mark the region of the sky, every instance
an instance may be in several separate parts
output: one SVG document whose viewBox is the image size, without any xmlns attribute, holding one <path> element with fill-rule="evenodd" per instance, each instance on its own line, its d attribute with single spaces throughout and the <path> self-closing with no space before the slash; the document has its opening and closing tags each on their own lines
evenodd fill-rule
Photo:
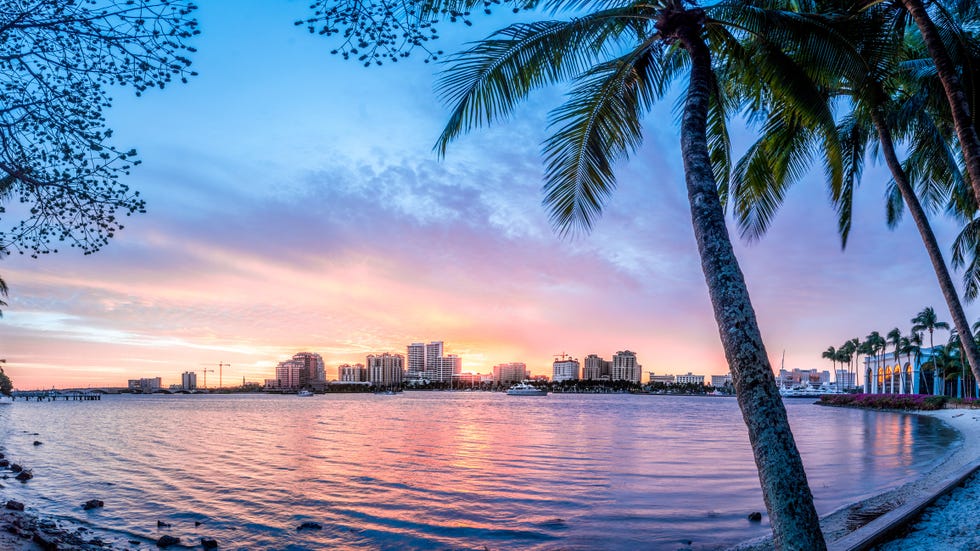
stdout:
<svg viewBox="0 0 980 551">
<path fill-rule="evenodd" d="M 328 53 L 335 45 L 292 24 L 307 15 L 307 1 L 203 2 L 197 13 L 201 28 L 191 82 L 136 97 L 130 90 L 116 89 L 108 120 L 119 148 L 136 147 L 143 162 L 125 181 L 147 199 L 148 213 L 132 218 L 103 251 L 87 256 L 72 250 L 36 259 L 15 255 L 0 259 L 0 273 L 11 289 L 0 323 L 0 353 L 17 389 L 125 385 L 127 379 L 160 376 L 164 384 L 179 383 L 182 371 L 195 371 L 215 386 L 220 361 L 224 385 L 273 378 L 275 365 L 302 350 L 322 354 L 331 378 L 340 363 L 363 362 L 367 353 L 404 352 L 409 342 L 445 341 L 445 351 L 463 357 L 463 370 L 487 374 L 497 363 L 524 361 L 532 373 L 549 375 L 555 354 L 611 356 L 619 350 L 635 350 L 644 372 L 718 374 L 728 372 L 697 255 L 683 181 L 675 98 L 668 98 L 643 120 L 645 144 L 616 170 L 618 187 L 592 233 L 561 239 L 550 227 L 542 200 L 541 142 L 548 136 L 547 113 L 562 101 L 562 89 L 540 90 L 507 121 L 463 136 L 441 161 L 432 149 L 449 113 L 433 90 L 442 66 L 417 59 L 368 69 Z M 821 369 L 832 367 L 820 353 L 849 339 L 897 327 L 908 333 L 915 313 L 930 305 L 948 322 L 949 316 L 916 230 L 908 217 L 894 232 L 885 227 L 883 193 L 888 174 L 880 163 L 868 165 L 856 201 L 856 217 L 847 249 L 842 251 L 820 168 L 792 190 L 767 236 L 750 244 L 732 233 L 773 367 Z M 511 21 L 497 14 L 470 27 L 444 27 L 440 47 L 449 53 Z M 751 131 L 737 126 L 732 131 L 737 151 L 754 139 Z M 950 244 L 956 229 L 937 217 L 939 243 Z M 973 321 L 980 313 L 972 304 L 966 312 Z"/>
</svg>

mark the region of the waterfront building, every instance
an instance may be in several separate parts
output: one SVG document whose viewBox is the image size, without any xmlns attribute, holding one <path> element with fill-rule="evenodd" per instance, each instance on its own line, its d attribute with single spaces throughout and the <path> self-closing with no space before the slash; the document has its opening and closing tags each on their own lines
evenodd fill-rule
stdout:
<svg viewBox="0 0 980 551">
<path fill-rule="evenodd" d="M 580 378 L 580 364 L 578 360 L 573 358 L 567 357 L 563 353 L 560 359 L 555 359 L 553 363 L 553 370 L 552 381 L 559 382 L 567 380 L 576 380 Z"/>
<path fill-rule="evenodd" d="M 444 345 L 443 341 L 433 341 L 425 345 L 425 366 L 423 378 L 434 380 L 435 378 L 434 374 L 437 370 L 437 365 L 438 359 L 443 357 L 443 349 Z"/>
<path fill-rule="evenodd" d="M 584 361 L 582 378 L 586 380 L 610 380 L 612 362 L 604 359 L 596 354 L 589 354 Z"/>
<path fill-rule="evenodd" d="M 181 386 L 183 390 L 196 390 L 197 386 L 196 381 L 196 373 L 188 371 L 181 374 Z"/>
<path fill-rule="evenodd" d="M 379 355 L 368 355 L 366 361 L 367 381 L 379 386 L 388 387 L 401 385 L 404 377 L 404 357 L 399 354 L 391 354 L 387 352 Z"/>
<path fill-rule="evenodd" d="M 611 380 L 624 380 L 639 383 L 641 378 L 642 366 L 638 364 L 636 354 L 628 350 L 618 352 L 613 356 L 610 375 Z"/>
<path fill-rule="evenodd" d="M 367 382 L 367 370 L 363 364 L 358 363 L 353 365 L 349 364 L 343 364 L 338 367 L 338 381 L 342 383 L 360 383 Z"/>
<path fill-rule="evenodd" d="M 409 380 L 421 379 L 425 370 L 425 351 L 426 347 L 424 343 L 413 343 L 408 345 L 406 357 L 406 378 Z"/>
<path fill-rule="evenodd" d="M 649 383 L 654 383 L 673 384 L 675 381 L 675 376 L 671 374 L 656 375 L 653 371 L 649 372 L 648 371 Z"/>
<path fill-rule="evenodd" d="M 493 367 L 493 382 L 500 384 L 507 384 L 519 382 L 529 378 L 530 375 L 524 362 L 511 362 L 497 365 Z"/>
<path fill-rule="evenodd" d="M 161 377 L 157 377 L 153 378 L 148 378 L 132 379 L 128 380 L 128 389 L 131 391 L 136 391 L 144 393 L 152 393 L 162 389 L 162 382 Z"/>
<path fill-rule="evenodd" d="M 276 368 L 276 383 L 271 387 L 283 390 L 297 390 L 310 387 L 323 388 L 326 382 L 325 369 L 322 358 L 319 354 L 307 352 L 299 352 L 290 359 L 279 363 Z"/>
<path fill-rule="evenodd" d="M 907 394 L 925 394 L 962 396 L 980 391 L 980 387 L 965 390 L 972 391 L 964 393 L 963 384 L 960 377 L 946 381 L 942 376 L 941 370 L 933 369 L 933 358 L 943 349 L 939 346 L 932 348 L 920 348 L 917 354 L 908 355 L 904 354 L 896 356 L 893 351 L 882 355 L 864 356 L 864 392 L 878 394 L 890 393 Z M 954 366 L 949 370 L 955 375 L 970 370 L 961 366 L 958 357 L 954 354 Z"/>
<path fill-rule="evenodd" d="M 441 382 L 450 382 L 460 374 L 462 369 L 462 360 L 458 355 L 452 354 L 437 358 L 432 363 L 433 371 L 429 373 L 430 380 Z"/>
<path fill-rule="evenodd" d="M 820 371 L 816 369 L 804 370 L 795 368 L 791 371 L 784 369 L 780 369 L 777 379 L 778 385 L 782 388 L 789 388 L 809 385 L 815 387 L 830 383 L 830 371 Z"/>
<path fill-rule="evenodd" d="M 458 376 L 458 380 L 460 384 L 468 386 L 474 386 L 486 383 L 493 383 L 493 374 L 463 373 Z"/>
<path fill-rule="evenodd" d="M 687 374 L 681 375 L 677 375 L 675 378 L 675 382 L 678 384 L 691 384 L 704 385 L 705 375 L 696 375 L 689 372 Z"/>
<path fill-rule="evenodd" d="M 726 386 L 732 384 L 732 378 L 730 373 L 722 375 L 711 375 L 711 386 L 718 388 L 722 388 Z"/>
</svg>

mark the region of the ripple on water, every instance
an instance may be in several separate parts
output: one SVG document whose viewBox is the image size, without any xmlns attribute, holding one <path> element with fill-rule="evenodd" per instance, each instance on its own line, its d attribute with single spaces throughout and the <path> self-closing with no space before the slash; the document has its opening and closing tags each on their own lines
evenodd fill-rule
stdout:
<svg viewBox="0 0 980 551">
<path fill-rule="evenodd" d="M 552 395 L 543 400 L 522 400 L 490 393 L 407 392 L 395 398 L 366 395 L 329 395 L 300 400 L 292 396 L 110 396 L 96 403 L 18 403 L 0 410 L 0 430 L 7 454 L 34 469 L 36 477 L 27 486 L 9 485 L 4 494 L 101 534 L 125 548 L 127 538 L 150 542 L 166 532 L 193 541 L 207 535 L 229 549 L 483 549 L 626 549 L 674 546 L 690 539 L 692 549 L 711 549 L 766 533 L 768 524 L 745 521 L 748 511 L 764 511 L 752 457 L 735 400 L 621 395 Z M 955 434 L 929 419 L 789 404 L 789 410 L 819 509 L 823 513 L 931 468 L 955 440 Z M 79 504 L 94 497 L 105 501 L 106 508 L 84 513 Z M 296 530 L 306 520 L 320 523 L 321 530 Z M 172 525 L 158 529 L 158 519 Z"/>
</svg>

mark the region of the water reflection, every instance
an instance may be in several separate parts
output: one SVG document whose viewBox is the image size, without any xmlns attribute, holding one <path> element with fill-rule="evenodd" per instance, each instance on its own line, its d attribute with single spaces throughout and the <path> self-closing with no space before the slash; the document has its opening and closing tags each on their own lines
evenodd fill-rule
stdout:
<svg viewBox="0 0 980 551">
<path fill-rule="evenodd" d="M 170 533 L 195 542 L 200 536 L 217 537 L 223 548 L 260 549 L 368 548 L 613 549 L 658 548 L 693 539 L 695 549 L 711 549 L 766 533 L 768 526 L 746 522 L 747 512 L 764 510 L 757 476 L 741 416 L 733 399 L 572 395 L 526 399 L 491 393 L 417 393 L 396 396 L 332 395 L 304 399 L 288 396 L 236 396 L 110 397 L 99 402 L 18 404 L 0 411 L 7 452 L 36 470 L 30 486 L 10 485 L 4 494 L 105 532 L 125 548 L 127 539 L 156 540 L 156 519 L 172 522 Z M 904 415 L 827 409 L 792 401 L 787 406 L 819 510 L 822 514 L 928 470 L 954 441 L 954 433 L 933 420 Z M 96 514 L 82 513 L 76 505 L 90 498 L 104 499 L 107 507 Z M 296 531 L 306 519 L 322 524 L 322 531 Z M 34 448 L 31 432 L 39 432 L 46 445 Z"/>
</svg>

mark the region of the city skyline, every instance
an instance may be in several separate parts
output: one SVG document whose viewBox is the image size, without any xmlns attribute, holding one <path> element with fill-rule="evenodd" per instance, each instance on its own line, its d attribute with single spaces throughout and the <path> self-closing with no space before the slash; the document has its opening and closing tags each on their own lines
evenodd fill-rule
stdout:
<svg viewBox="0 0 980 551">
<path fill-rule="evenodd" d="M 120 89 L 107 116 L 119 147 L 138 147 L 143 163 L 124 181 L 146 197 L 149 213 L 131 218 L 105 249 L 88 257 L 69 249 L 37 260 L 16 254 L 0 260 L 0 273 L 12 289 L 0 323 L 0 356 L 16 387 L 93 386 L 227 362 L 226 380 L 262 380 L 295 350 L 316 350 L 332 365 L 361 361 L 370 351 L 397 350 L 425 335 L 441 335 L 470 371 L 489 372 L 494 365 L 521 360 L 536 375 L 550 373 L 552 357 L 576 342 L 607 355 L 628 345 L 643 358 L 643 371 L 722 374 L 727 370 L 697 258 L 683 187 L 678 132 L 668 99 L 644 120 L 646 145 L 617 171 L 619 187 L 592 234 L 561 240 L 551 231 L 541 201 L 541 142 L 547 132 L 547 111 L 558 103 L 563 90 L 544 90 L 506 124 L 465 137 L 440 162 L 431 149 L 448 115 L 431 90 L 440 66 L 413 61 L 369 69 L 328 54 L 331 44 L 292 25 L 307 15 L 305 3 L 203 4 L 198 12 L 202 31 L 193 60 L 198 78 L 138 98 Z M 757 243 L 735 242 L 774 370 L 786 350 L 786 368 L 831 369 L 819 353 L 848 339 L 897 326 L 908 332 L 910 318 L 927 305 L 949 319 L 918 236 L 908 220 L 892 233 L 885 227 L 882 195 L 887 176 L 881 166 L 868 165 L 855 201 L 856 216 L 847 252 L 842 253 L 819 167 L 790 193 L 769 234 Z M 450 52 L 510 20 L 497 17 L 469 28 L 446 26 L 440 47 Z M 953 225 L 937 217 L 937 235 L 944 248 L 952 240 Z M 733 123 L 735 153 L 746 147 L 753 135 Z M 976 321 L 979 310 L 970 304 L 967 316 Z"/>
</svg>

